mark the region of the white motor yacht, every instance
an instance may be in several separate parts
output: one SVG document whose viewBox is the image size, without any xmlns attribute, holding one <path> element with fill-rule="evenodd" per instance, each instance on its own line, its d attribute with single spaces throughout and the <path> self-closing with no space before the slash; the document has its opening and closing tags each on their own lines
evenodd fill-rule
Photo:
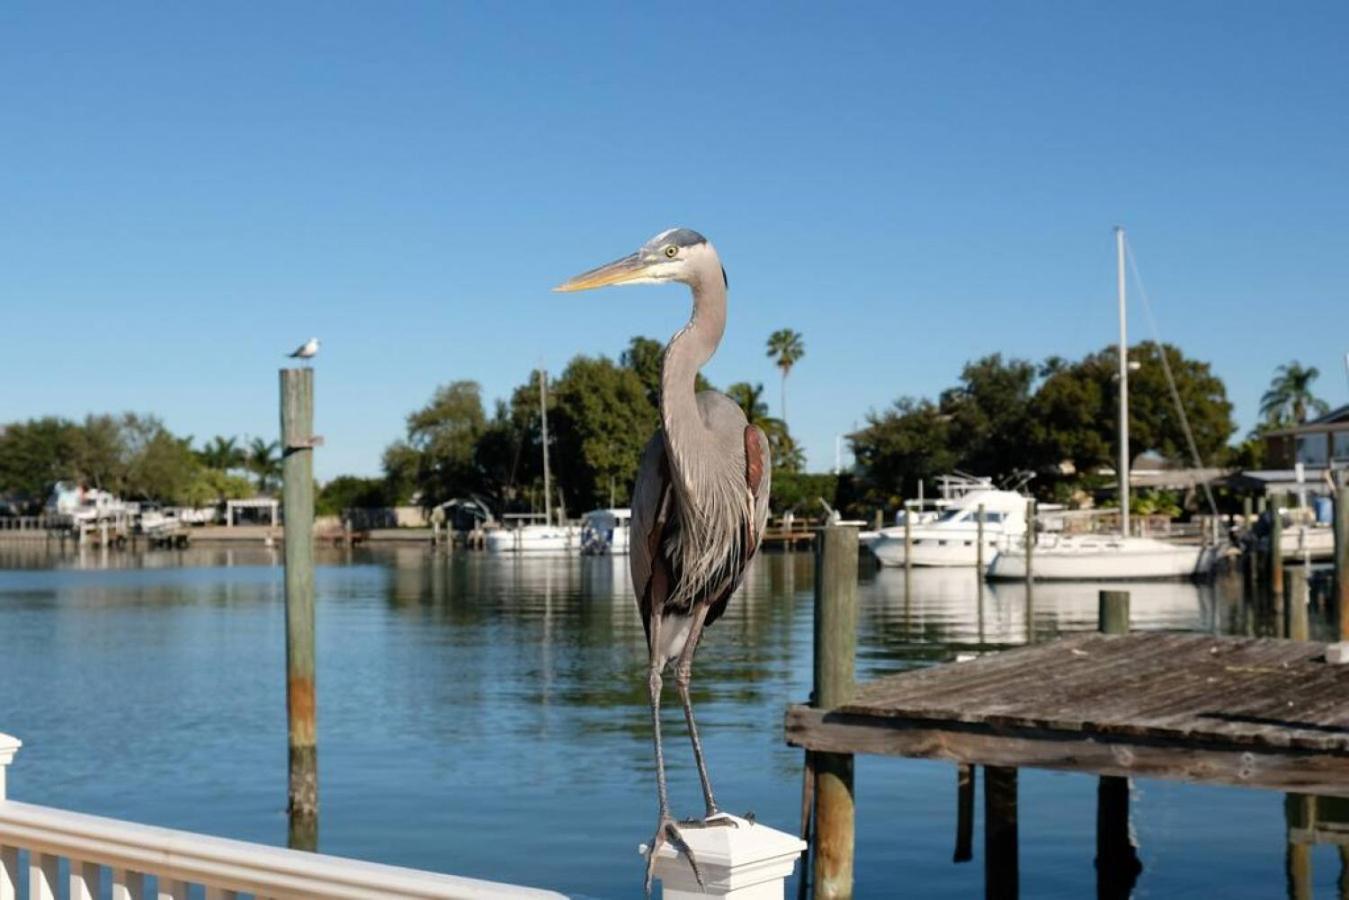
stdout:
<svg viewBox="0 0 1349 900">
<path fill-rule="evenodd" d="M 1001 550 L 1019 543 L 1025 533 L 1027 498 L 1018 493 L 989 488 L 970 490 L 928 521 L 917 520 L 909 527 L 913 566 L 975 566 L 978 560 L 979 507 L 984 509 L 984 559 L 987 563 Z M 910 561 L 906 554 L 905 526 L 901 525 L 880 530 L 867 544 L 883 565 L 903 566 Z"/>
<path fill-rule="evenodd" d="M 484 537 L 484 548 L 491 553 L 527 553 L 548 554 L 577 553 L 580 548 L 580 529 L 573 525 L 554 525 L 548 523 L 542 514 L 508 514 L 502 518 L 506 521 L 505 527 L 488 530 Z"/>
</svg>

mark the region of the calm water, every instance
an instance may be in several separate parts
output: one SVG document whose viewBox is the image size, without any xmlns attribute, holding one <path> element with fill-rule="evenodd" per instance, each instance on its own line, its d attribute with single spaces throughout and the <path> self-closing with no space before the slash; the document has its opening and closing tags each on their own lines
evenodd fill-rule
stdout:
<svg viewBox="0 0 1349 900">
<path fill-rule="evenodd" d="M 646 702 L 643 638 L 622 558 L 515 560 L 402 548 L 319 552 L 318 659 L 322 851 L 397 864 L 537 885 L 595 898 L 638 896 L 643 865 L 635 849 L 655 825 L 655 794 Z M 20 800 L 255 841 L 284 845 L 286 776 L 282 577 L 277 556 L 260 548 L 54 558 L 40 551 L 0 546 L 0 729 L 25 741 L 10 773 L 11 796 Z M 813 562 L 807 553 L 762 556 L 725 618 L 709 632 L 695 667 L 695 701 L 718 797 L 732 811 L 754 810 L 762 821 L 794 831 L 799 810 L 801 753 L 782 743 L 782 710 L 809 693 Z M 1137 781 L 1133 818 L 1145 867 L 1137 896 L 1274 897 L 1285 894 L 1283 797 L 1277 793 Z M 982 895 L 982 852 L 976 830 L 975 862 L 952 865 L 956 773 L 946 763 L 858 757 L 858 896 L 972 897 Z M 860 678 L 1026 642 L 1028 635 L 1027 595 L 1019 585 L 985 588 L 981 603 L 972 572 L 918 571 L 907 596 L 903 572 L 863 569 L 858 665 Z M 1022 894 L 1026 897 L 1076 898 L 1094 894 L 1095 778 L 1025 770 L 1020 789 Z M 1251 619 L 1232 586 L 1133 585 L 1135 628 L 1267 632 L 1273 624 Z M 1097 586 L 1037 586 L 1032 621 L 1035 639 L 1095 628 Z M 667 755 L 676 815 L 700 814 L 701 799 L 673 690 L 667 701 Z M 1315 850 L 1317 895 L 1333 896 L 1339 865 L 1333 849 Z M 1329 626 L 1313 612 L 1315 634 Z"/>
</svg>

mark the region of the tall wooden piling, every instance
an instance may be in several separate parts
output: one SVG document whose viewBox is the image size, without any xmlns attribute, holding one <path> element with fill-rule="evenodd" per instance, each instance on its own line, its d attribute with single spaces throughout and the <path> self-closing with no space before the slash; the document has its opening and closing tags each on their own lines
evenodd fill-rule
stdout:
<svg viewBox="0 0 1349 900">
<path fill-rule="evenodd" d="M 955 863 L 967 862 L 973 858 L 973 841 L 976 767 L 971 764 L 957 764 L 957 831 L 953 859 Z"/>
<path fill-rule="evenodd" d="M 1280 495 L 1275 495 L 1270 498 L 1268 506 L 1270 514 L 1270 526 L 1268 536 L 1268 581 L 1271 593 L 1277 598 L 1281 597 L 1284 589 L 1282 542 L 1282 510 L 1284 498 Z"/>
<path fill-rule="evenodd" d="M 1028 586 L 1033 582 L 1033 567 L 1034 551 L 1037 540 L 1036 534 L 1037 522 L 1037 502 L 1033 499 L 1027 500 L 1026 514 L 1025 556 L 1026 560 L 1026 582 Z"/>
<path fill-rule="evenodd" d="M 285 575 L 287 697 L 289 769 L 288 808 L 290 819 L 289 844 L 294 849 L 317 850 L 318 781 L 317 764 L 315 668 L 315 597 L 313 543 L 314 497 L 313 448 L 317 442 L 313 433 L 314 372 L 309 368 L 280 370 Z"/>
<path fill-rule="evenodd" d="M 977 577 L 982 581 L 985 568 L 985 551 L 984 547 L 985 533 L 985 522 L 986 516 L 985 505 L 981 503 L 977 509 L 976 563 Z"/>
<path fill-rule="evenodd" d="M 1308 618 L 1309 586 L 1306 568 L 1293 567 L 1286 570 L 1285 575 L 1286 581 L 1284 603 L 1285 618 L 1284 625 L 1285 634 L 1289 639 L 1304 641 L 1309 640 L 1309 622 Z"/>
<path fill-rule="evenodd" d="M 1018 772 L 1017 768 L 986 766 L 984 771 L 985 779 L 985 895 L 988 900 L 1015 900 L 1019 895 L 1018 798 Z"/>
<path fill-rule="evenodd" d="M 1130 778 L 1117 776 L 1101 776 L 1098 783 L 1098 796 L 1096 846 L 1097 898 L 1129 898 L 1142 867 L 1130 834 L 1129 818 Z M 1128 591 L 1102 590 L 1098 593 L 1098 628 L 1103 634 L 1127 635 L 1130 628 L 1130 595 Z"/>
<path fill-rule="evenodd" d="M 1349 470 L 1341 469 L 1335 472 L 1334 523 L 1334 579 L 1340 640 L 1349 639 Z"/>
<path fill-rule="evenodd" d="M 817 534 L 816 547 L 814 642 L 814 705 L 822 709 L 832 709 L 850 700 L 855 692 L 854 665 L 856 643 L 858 540 L 855 526 L 827 526 Z M 853 895 L 854 829 L 854 755 L 818 752 L 811 754 L 815 778 L 814 897 L 818 900 L 845 900 Z"/>
<path fill-rule="evenodd" d="M 906 572 L 911 572 L 912 568 L 912 551 L 913 547 L 912 538 L 912 517 L 914 513 L 913 507 L 907 503 L 905 504 L 904 529 L 905 563 L 905 568 Z"/>
</svg>

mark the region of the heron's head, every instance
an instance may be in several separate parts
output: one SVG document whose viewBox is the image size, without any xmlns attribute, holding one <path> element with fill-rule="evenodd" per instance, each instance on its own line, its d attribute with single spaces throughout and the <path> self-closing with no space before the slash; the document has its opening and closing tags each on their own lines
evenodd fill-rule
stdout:
<svg viewBox="0 0 1349 900">
<path fill-rule="evenodd" d="M 663 232 L 652 238 L 634 253 L 576 276 L 553 290 L 564 292 L 580 291 L 609 285 L 672 282 L 693 283 L 710 272 L 718 272 L 721 268 L 716 252 L 704 237 L 695 231 L 684 228 L 674 228 Z M 723 269 L 720 273 L 725 278 Z"/>
</svg>

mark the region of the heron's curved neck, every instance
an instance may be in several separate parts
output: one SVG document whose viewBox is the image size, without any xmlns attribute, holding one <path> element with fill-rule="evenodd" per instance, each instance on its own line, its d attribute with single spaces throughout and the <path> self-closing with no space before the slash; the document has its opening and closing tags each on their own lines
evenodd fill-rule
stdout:
<svg viewBox="0 0 1349 900">
<path fill-rule="evenodd" d="M 673 337 L 665 349 L 662 371 L 660 401 L 662 421 L 668 442 L 678 458 L 681 450 L 689 450 L 682 439 L 690 430 L 699 431 L 703 426 L 696 402 L 696 380 L 698 372 L 714 354 L 726 328 L 727 295 L 723 271 L 715 253 L 708 248 L 708 263 L 701 267 L 699 274 L 690 284 L 693 298 L 693 312 L 688 324 Z"/>
</svg>

